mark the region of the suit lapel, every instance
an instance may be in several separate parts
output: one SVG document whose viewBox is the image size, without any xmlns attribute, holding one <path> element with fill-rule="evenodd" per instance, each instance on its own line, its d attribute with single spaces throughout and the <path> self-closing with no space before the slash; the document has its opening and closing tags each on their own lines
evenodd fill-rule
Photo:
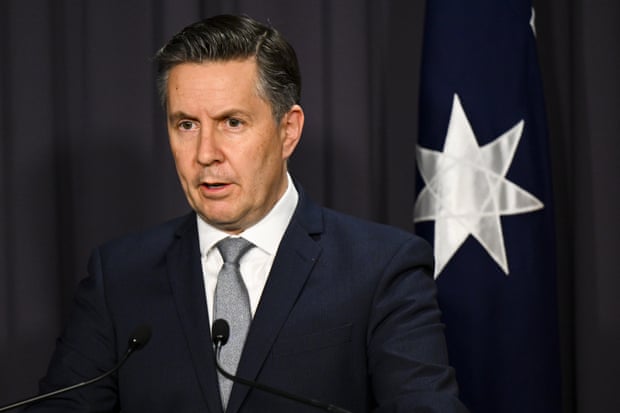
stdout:
<svg viewBox="0 0 620 413">
<path fill-rule="evenodd" d="M 240 377 L 255 380 L 279 333 L 298 298 L 312 269 L 320 256 L 321 248 L 312 238 L 311 234 L 320 232 L 322 223 L 320 209 L 302 198 L 303 194 L 300 190 L 300 199 L 299 206 L 282 240 L 247 337 L 243 353 L 240 360 L 237 373 Z M 236 413 L 250 390 L 247 386 L 234 385 L 232 390 L 227 409 L 227 413 Z"/>
<path fill-rule="evenodd" d="M 196 376 L 200 384 L 209 411 L 214 413 L 222 411 L 214 362 L 214 353 L 211 340 L 209 322 L 201 264 L 195 214 L 191 215 L 178 231 L 176 242 L 172 245 L 167 256 L 167 268 L 171 286 L 178 314 L 192 358 Z"/>
</svg>

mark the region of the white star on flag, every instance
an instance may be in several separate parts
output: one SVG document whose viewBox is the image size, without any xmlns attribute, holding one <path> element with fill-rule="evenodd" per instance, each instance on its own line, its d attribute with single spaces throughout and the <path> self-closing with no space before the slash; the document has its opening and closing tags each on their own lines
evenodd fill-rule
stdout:
<svg viewBox="0 0 620 413">
<path fill-rule="evenodd" d="M 535 36 L 537 35 L 536 31 L 536 27 L 535 23 L 536 19 L 536 15 L 534 7 L 532 7 L 531 10 L 531 14 L 529 23 L 531 28 L 534 35 Z"/>
<path fill-rule="evenodd" d="M 505 248 L 500 216 L 526 213 L 543 208 L 543 204 L 531 194 L 505 178 L 522 135 L 524 124 L 522 120 L 487 145 L 480 147 L 458 97 L 455 93 L 443 153 L 417 146 L 416 157 L 419 170 L 425 184 L 414 205 L 414 222 L 435 220 L 434 246 L 436 260 L 435 279 L 441 272 L 469 235 L 473 236 L 508 276 L 509 271 Z"/>
</svg>

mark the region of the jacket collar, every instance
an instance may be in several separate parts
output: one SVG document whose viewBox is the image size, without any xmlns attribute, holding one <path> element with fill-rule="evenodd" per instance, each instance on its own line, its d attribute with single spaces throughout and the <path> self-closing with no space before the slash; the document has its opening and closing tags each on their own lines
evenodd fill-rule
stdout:
<svg viewBox="0 0 620 413">
<path fill-rule="evenodd" d="M 308 199 L 301 187 L 295 182 L 299 195 L 299 203 L 281 242 L 247 337 L 245 346 L 237 371 L 238 376 L 252 380 L 256 379 L 278 335 L 301 292 L 305 283 L 321 254 L 321 247 L 316 240 L 323 231 L 322 209 Z M 214 353 L 211 338 L 200 258 L 195 214 L 191 213 L 178 229 L 176 242 L 170 248 L 167 259 L 167 268 L 179 318 L 184 331 L 197 376 L 210 412 L 221 412 Z M 232 390 L 226 413 L 237 413 L 249 391 L 249 387 L 235 385 Z"/>
</svg>

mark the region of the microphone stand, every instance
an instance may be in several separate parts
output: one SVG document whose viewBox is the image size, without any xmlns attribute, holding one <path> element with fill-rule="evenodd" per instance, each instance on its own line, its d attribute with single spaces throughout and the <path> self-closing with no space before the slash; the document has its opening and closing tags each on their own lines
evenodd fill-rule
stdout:
<svg viewBox="0 0 620 413">
<path fill-rule="evenodd" d="M 216 348 L 216 355 L 215 362 L 217 370 L 225 377 L 230 380 L 263 391 L 291 400 L 307 405 L 315 407 L 333 413 L 352 413 L 342 408 L 313 399 L 299 396 L 279 389 L 233 375 L 226 371 L 220 366 L 219 361 L 220 352 L 222 347 L 228 340 L 228 326 L 225 320 L 219 319 L 214 324 L 213 340 Z M 216 327 L 216 323 L 218 323 L 217 327 L 222 327 L 220 321 L 226 323 L 225 329 L 223 335 L 221 331 Z"/>
<path fill-rule="evenodd" d="M 144 326 L 140 326 L 130 337 L 128 349 L 119 362 L 111 369 L 92 379 L 82 382 L 33 397 L 28 398 L 2 407 L 0 407 L 0 412 L 6 411 L 29 404 L 31 404 L 76 389 L 90 385 L 107 377 L 119 370 L 133 352 L 139 350 L 145 346 L 149 340 L 151 335 L 150 327 Z"/>
</svg>

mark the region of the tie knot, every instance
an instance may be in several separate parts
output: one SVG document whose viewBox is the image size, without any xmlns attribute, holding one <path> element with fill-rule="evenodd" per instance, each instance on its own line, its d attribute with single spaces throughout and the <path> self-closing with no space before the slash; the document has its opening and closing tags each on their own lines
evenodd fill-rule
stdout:
<svg viewBox="0 0 620 413">
<path fill-rule="evenodd" d="M 244 238 L 238 237 L 236 238 L 228 237 L 218 242 L 217 247 L 225 263 L 233 264 L 238 265 L 240 259 L 247 251 L 253 247 L 253 244 Z"/>
</svg>

